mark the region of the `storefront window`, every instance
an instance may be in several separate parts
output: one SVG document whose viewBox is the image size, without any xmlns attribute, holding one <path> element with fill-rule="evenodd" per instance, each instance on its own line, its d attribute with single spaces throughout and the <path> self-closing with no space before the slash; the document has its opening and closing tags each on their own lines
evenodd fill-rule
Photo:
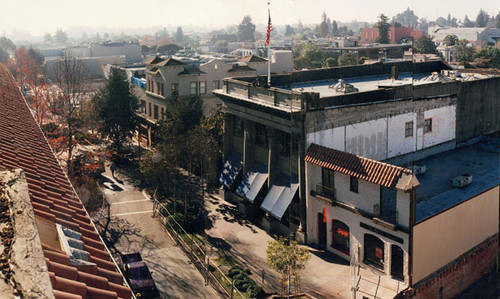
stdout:
<svg viewBox="0 0 500 299">
<path fill-rule="evenodd" d="M 369 234 L 365 234 L 364 239 L 364 262 L 372 265 L 380 269 L 384 269 L 384 242 L 376 236 Z"/>
<path fill-rule="evenodd" d="M 333 220 L 332 223 L 332 230 L 333 234 L 332 241 L 332 247 L 348 255 L 350 254 L 349 251 L 350 246 L 349 237 L 350 239 L 349 231 L 349 227 L 345 224 L 342 222 L 338 220 Z"/>
</svg>

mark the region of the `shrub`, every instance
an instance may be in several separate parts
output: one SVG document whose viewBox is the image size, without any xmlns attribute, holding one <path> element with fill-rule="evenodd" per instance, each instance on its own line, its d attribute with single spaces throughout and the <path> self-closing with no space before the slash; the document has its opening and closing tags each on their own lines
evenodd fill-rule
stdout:
<svg viewBox="0 0 500 299">
<path fill-rule="evenodd" d="M 262 298 L 265 294 L 264 290 L 261 287 L 254 284 L 255 285 L 250 286 L 247 291 L 248 291 L 250 297 L 253 298 Z"/>
<path fill-rule="evenodd" d="M 241 274 L 242 272 L 243 271 L 239 268 L 233 268 L 235 267 L 231 268 L 228 272 L 228 276 L 232 278 L 237 275 Z"/>
</svg>

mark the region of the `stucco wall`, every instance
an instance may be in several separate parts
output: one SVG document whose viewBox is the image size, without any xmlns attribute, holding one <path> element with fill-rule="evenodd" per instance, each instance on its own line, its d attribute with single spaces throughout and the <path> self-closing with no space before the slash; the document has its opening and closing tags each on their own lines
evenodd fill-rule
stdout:
<svg viewBox="0 0 500 299">
<path fill-rule="evenodd" d="M 499 189 L 498 186 L 429 219 L 417 224 L 414 228 L 413 263 L 413 282 L 415 283 L 447 264 L 493 235 L 498 233 L 499 213 Z"/>
<path fill-rule="evenodd" d="M 434 108 L 430 106 L 422 111 L 408 112 L 374 119 L 367 121 L 362 121 L 347 125 L 340 124 L 336 127 L 310 132 L 307 135 L 307 146 L 313 143 L 348 152 L 354 154 L 378 160 L 382 160 L 402 155 L 450 141 L 455 139 L 456 122 L 455 117 L 456 106 L 452 104 L 441 107 Z M 413 136 L 405 137 L 405 122 L 413 122 Z M 424 132 L 424 121 L 430 117 L 432 120 L 432 132 Z M 330 124 L 329 119 L 322 119 L 325 123 Z M 345 113 L 352 113 L 349 109 Z"/>
</svg>

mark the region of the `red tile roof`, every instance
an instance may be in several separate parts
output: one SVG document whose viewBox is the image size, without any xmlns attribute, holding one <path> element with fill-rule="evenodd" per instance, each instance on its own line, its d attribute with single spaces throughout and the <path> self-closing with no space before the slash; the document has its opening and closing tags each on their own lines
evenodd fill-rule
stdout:
<svg viewBox="0 0 500 299">
<path fill-rule="evenodd" d="M 60 298 L 131 298 L 131 293 L 129 289 L 123 286 L 123 277 L 117 270 L 90 219 L 67 177 L 55 157 L 43 134 L 34 119 L 13 78 L 4 64 L 0 63 L 0 167 L 9 169 L 22 168 L 25 172 L 30 197 L 35 215 L 55 224 L 59 224 L 82 234 L 81 240 L 85 249 L 89 254 L 89 264 L 76 266 L 70 264 L 70 258 L 66 253 L 42 244 L 45 258 L 48 266 L 55 297 Z"/>
<path fill-rule="evenodd" d="M 306 154 L 305 161 L 326 168 L 376 184 L 389 188 L 396 188 L 404 190 L 408 190 L 414 187 L 418 186 L 418 182 L 412 172 L 408 169 L 378 161 L 348 153 L 315 144 L 311 144 Z"/>
</svg>

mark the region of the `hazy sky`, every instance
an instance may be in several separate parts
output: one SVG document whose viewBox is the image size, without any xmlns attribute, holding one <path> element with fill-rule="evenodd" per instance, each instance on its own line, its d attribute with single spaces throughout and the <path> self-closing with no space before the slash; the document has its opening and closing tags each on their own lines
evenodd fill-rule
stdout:
<svg viewBox="0 0 500 299">
<path fill-rule="evenodd" d="M 223 27 L 241 22 L 244 15 L 250 15 L 255 23 L 264 25 L 267 21 L 267 0 L 141 0 L 12 0 L 0 0 L 0 34 L 11 34 L 15 30 L 27 31 L 37 35 L 49 32 L 53 33 L 58 27 L 64 29 L 75 26 L 105 28 L 111 30 L 123 30 L 140 27 L 191 25 L 218 27 Z M 270 6 L 273 25 L 295 24 L 300 19 L 303 24 L 318 23 L 324 10 L 330 19 L 345 22 L 353 20 L 375 22 L 379 14 L 383 13 L 391 17 L 409 7 L 419 17 L 433 20 L 440 16 L 446 17 L 448 13 L 462 20 L 466 13 L 473 21 L 482 7 L 490 14 L 497 14 L 500 10 L 500 0 L 482 0 L 478 1 L 464 0 L 316 0 L 273 0 Z"/>
</svg>

